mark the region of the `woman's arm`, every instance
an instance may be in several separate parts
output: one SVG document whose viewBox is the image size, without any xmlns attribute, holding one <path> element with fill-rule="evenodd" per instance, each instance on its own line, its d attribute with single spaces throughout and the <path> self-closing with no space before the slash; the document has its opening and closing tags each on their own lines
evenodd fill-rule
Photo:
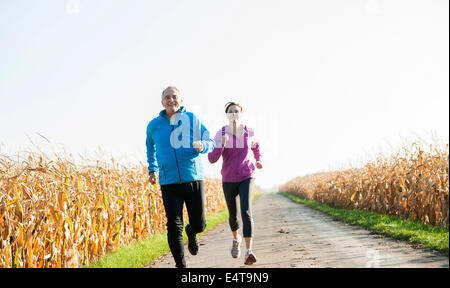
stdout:
<svg viewBox="0 0 450 288">
<path fill-rule="evenodd" d="M 251 142 L 251 149 L 254 155 L 255 160 L 257 161 L 261 161 L 262 156 L 259 142 L 257 138 L 255 136 L 254 130 L 250 128 L 248 129 Z"/>
<path fill-rule="evenodd" d="M 215 146 L 212 152 L 208 154 L 208 158 L 210 162 L 210 163 L 214 163 L 218 161 L 224 150 L 224 146 L 222 142 L 223 142 L 222 135 L 222 129 L 216 133 L 216 134 L 214 138 L 215 144 Z"/>
</svg>

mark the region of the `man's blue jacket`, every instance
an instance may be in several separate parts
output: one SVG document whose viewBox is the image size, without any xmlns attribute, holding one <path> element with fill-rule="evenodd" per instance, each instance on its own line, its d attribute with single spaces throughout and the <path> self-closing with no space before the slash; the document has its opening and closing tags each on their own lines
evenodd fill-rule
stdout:
<svg viewBox="0 0 450 288">
<path fill-rule="evenodd" d="M 148 168 L 149 173 L 154 172 L 159 172 L 159 181 L 160 185 L 188 182 L 199 180 L 203 180 L 203 169 L 200 157 L 200 153 L 205 154 L 211 152 L 214 148 L 215 142 L 210 138 L 210 134 L 196 115 L 191 112 L 187 112 L 182 105 L 172 120 L 167 117 L 165 110 L 162 110 L 157 117 L 151 120 L 147 127 L 147 135 L 146 140 Z M 203 145 L 203 151 L 198 153 L 192 145 L 193 141 L 200 141 Z"/>
</svg>

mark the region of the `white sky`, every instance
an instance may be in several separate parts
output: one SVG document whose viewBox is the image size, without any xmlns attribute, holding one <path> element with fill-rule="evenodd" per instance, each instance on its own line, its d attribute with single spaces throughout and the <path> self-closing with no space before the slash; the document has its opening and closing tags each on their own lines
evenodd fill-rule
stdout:
<svg viewBox="0 0 450 288">
<path fill-rule="evenodd" d="M 11 153 L 31 146 L 27 134 L 36 142 L 75 154 L 91 154 L 101 148 L 120 161 L 145 162 L 145 132 L 147 123 L 161 111 L 160 93 L 168 85 L 175 85 L 180 89 L 187 110 L 197 112 L 213 136 L 224 122 L 223 105 L 230 100 L 243 104 L 246 122 L 259 134 L 264 155 L 264 169 L 257 173 L 257 184 L 264 187 L 280 184 L 296 176 L 332 169 L 351 162 L 364 161 L 382 150 L 421 138 L 434 139 L 449 143 L 449 4 L 447 0 L 406 1 L 391 0 L 387 1 L 283 0 L 272 1 L 252 0 L 127 1 L 111 0 L 0 0 L 0 153 Z M 212 165 L 203 157 L 207 176 L 219 177 L 221 163 Z M 52 144 L 47 144 L 36 132 L 49 139 Z"/>
</svg>

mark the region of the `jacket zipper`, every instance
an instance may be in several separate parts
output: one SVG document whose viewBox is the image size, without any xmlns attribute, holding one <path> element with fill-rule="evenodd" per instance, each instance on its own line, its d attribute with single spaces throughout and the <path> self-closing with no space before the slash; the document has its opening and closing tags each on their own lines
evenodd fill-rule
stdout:
<svg viewBox="0 0 450 288">
<path fill-rule="evenodd" d="M 164 170 L 164 165 L 162 165 L 162 170 L 161 168 L 164 179 L 166 179 L 165 168 Z"/>
<path fill-rule="evenodd" d="M 177 157 L 175 148 L 173 146 L 173 149 L 176 161 L 177 167 L 179 178 L 180 179 L 179 184 L 181 184 L 181 175 L 178 162 L 178 158 Z M 172 127 L 172 134 L 173 136 L 174 126 L 176 125 L 171 125 Z"/>
</svg>

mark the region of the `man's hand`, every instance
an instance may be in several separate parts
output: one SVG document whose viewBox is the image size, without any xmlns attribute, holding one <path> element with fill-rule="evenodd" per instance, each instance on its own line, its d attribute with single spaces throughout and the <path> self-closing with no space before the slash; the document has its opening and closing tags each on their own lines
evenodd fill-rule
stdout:
<svg viewBox="0 0 450 288">
<path fill-rule="evenodd" d="M 263 168 L 262 163 L 261 161 L 256 161 L 256 166 L 258 169 L 262 169 Z"/>
<path fill-rule="evenodd" d="M 199 151 L 199 153 L 203 151 L 203 144 L 199 141 L 194 141 L 193 143 L 193 147 L 195 148 L 198 153 Z"/>
<path fill-rule="evenodd" d="M 153 185 L 157 184 L 156 183 L 156 174 L 155 172 L 151 172 L 149 178 L 150 183 Z"/>
</svg>

